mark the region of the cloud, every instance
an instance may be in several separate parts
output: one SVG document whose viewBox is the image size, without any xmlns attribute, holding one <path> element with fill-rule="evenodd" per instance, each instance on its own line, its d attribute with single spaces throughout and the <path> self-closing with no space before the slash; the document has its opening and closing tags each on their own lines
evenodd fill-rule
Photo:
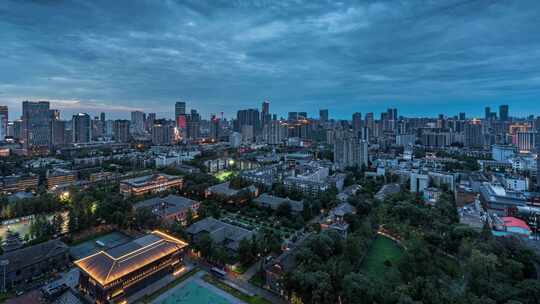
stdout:
<svg viewBox="0 0 540 304">
<path fill-rule="evenodd" d="M 255 107 L 264 99 L 270 99 L 272 110 L 281 114 L 290 110 L 304 110 L 315 114 L 320 106 L 334 108 L 335 115 L 346 117 L 353 111 L 379 111 L 388 106 L 401 106 L 412 115 L 429 114 L 433 111 L 456 111 L 456 105 L 463 104 L 479 112 L 487 104 L 509 103 L 512 108 L 528 103 L 530 113 L 540 113 L 540 107 L 534 103 L 540 96 L 538 66 L 540 62 L 540 37 L 536 33 L 540 25 L 540 2 L 529 0 L 512 2 L 451 0 L 442 2 L 417 0 L 397 1 L 334 2 L 293 0 L 289 1 L 113 1 L 98 0 L 94 1 L 66 1 L 59 5 L 54 2 L 5 1 L 0 4 L 0 103 L 9 103 L 18 112 L 17 102 L 28 96 L 38 99 L 61 100 L 58 104 L 66 113 L 79 110 L 90 112 L 110 109 L 119 116 L 133 109 L 158 112 L 172 118 L 174 102 L 182 99 L 205 115 L 222 112 L 233 116 L 239 107 Z M 420 103 L 436 104 L 436 107 L 408 107 Z M 55 16 L 44 23 L 41 16 Z"/>
</svg>

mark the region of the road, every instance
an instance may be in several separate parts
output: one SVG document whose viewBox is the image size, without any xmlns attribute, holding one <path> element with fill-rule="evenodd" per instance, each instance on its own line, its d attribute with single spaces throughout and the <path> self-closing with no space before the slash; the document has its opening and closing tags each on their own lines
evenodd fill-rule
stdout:
<svg viewBox="0 0 540 304">
<path fill-rule="evenodd" d="M 256 295 L 269 301 L 275 304 L 285 304 L 289 303 L 279 296 L 267 290 L 260 288 L 249 283 L 246 278 L 249 276 L 241 276 L 235 277 L 229 274 L 228 273 L 226 280 L 233 284 L 250 293 Z M 198 265 L 198 267 L 210 273 L 212 267 L 207 264 L 198 262 L 197 260 L 190 259 L 191 262 Z M 258 269 L 252 267 L 247 270 L 255 274 Z"/>
</svg>

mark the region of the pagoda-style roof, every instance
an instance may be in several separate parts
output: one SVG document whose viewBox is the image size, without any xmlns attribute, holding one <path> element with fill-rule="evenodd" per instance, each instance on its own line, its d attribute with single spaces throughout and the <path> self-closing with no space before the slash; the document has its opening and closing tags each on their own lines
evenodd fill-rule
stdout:
<svg viewBox="0 0 540 304">
<path fill-rule="evenodd" d="M 103 251 L 94 254 L 74 262 L 77 266 L 100 284 L 104 286 L 137 270 L 147 265 L 187 246 L 187 243 L 162 232 L 158 231 L 153 231 L 152 233 L 133 240 L 125 244 Z"/>
</svg>

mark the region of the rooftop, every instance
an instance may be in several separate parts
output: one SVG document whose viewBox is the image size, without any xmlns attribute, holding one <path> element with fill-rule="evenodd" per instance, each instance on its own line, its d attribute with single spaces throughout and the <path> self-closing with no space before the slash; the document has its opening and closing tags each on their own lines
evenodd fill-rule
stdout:
<svg viewBox="0 0 540 304">
<path fill-rule="evenodd" d="M 152 233 L 136 239 L 132 241 L 105 251 L 104 250 L 74 262 L 78 267 L 102 285 L 106 285 L 140 268 L 189 245 L 185 242 L 159 231 L 153 231 Z"/>
<path fill-rule="evenodd" d="M 159 215 L 165 215 L 177 213 L 180 211 L 190 208 L 195 204 L 199 202 L 180 196 L 174 195 L 169 195 L 163 198 L 157 197 L 142 201 L 135 204 L 134 207 L 136 209 L 143 208 L 147 208 L 152 209 L 152 212 Z"/>
<path fill-rule="evenodd" d="M 142 186 L 150 182 L 152 182 L 159 179 L 168 179 L 168 180 L 180 178 L 179 176 L 175 176 L 161 173 L 159 174 L 154 174 L 123 180 L 122 179 L 122 183 L 126 183 L 131 185 L 132 186 Z"/>
</svg>

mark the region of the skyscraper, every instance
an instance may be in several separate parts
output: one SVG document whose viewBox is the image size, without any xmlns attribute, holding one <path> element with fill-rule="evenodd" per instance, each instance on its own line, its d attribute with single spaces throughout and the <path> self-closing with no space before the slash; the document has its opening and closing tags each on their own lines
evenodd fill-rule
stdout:
<svg viewBox="0 0 540 304">
<path fill-rule="evenodd" d="M 241 131 L 243 126 L 248 125 L 253 126 L 253 130 L 256 134 L 260 128 L 259 111 L 256 109 L 246 109 L 244 110 L 239 110 L 237 113 L 237 120 L 235 128 L 237 131 Z"/>
<path fill-rule="evenodd" d="M 366 141 L 360 140 L 358 136 L 354 134 L 349 132 L 345 132 L 344 134 L 340 134 L 335 140 L 334 149 L 334 161 L 338 169 L 344 169 L 353 166 L 357 166 L 368 165 L 368 145 Z"/>
<path fill-rule="evenodd" d="M 491 108 L 489 107 L 485 107 L 485 114 L 484 116 L 485 120 L 490 120 L 491 118 Z"/>
<path fill-rule="evenodd" d="M 180 101 L 175 103 L 175 120 L 178 116 L 183 115 L 187 114 L 186 113 L 186 103 L 184 102 L 180 102 Z"/>
<path fill-rule="evenodd" d="M 470 147 L 480 147 L 483 145 L 483 141 L 482 126 L 478 121 L 474 121 L 465 124 L 465 129 L 464 127 L 465 135 L 465 146 Z"/>
<path fill-rule="evenodd" d="M 168 121 L 163 119 L 159 119 L 155 121 L 152 127 L 152 143 L 155 145 L 169 145 L 173 143 L 174 139 L 174 126 L 172 121 Z"/>
<path fill-rule="evenodd" d="M 128 120 L 115 120 L 113 124 L 113 134 L 115 141 L 120 142 L 129 142 L 130 136 L 130 121 Z"/>
<path fill-rule="evenodd" d="M 195 140 L 200 138 L 200 116 L 196 109 L 191 109 L 191 112 L 189 116 L 187 116 L 186 127 L 186 135 L 188 139 Z"/>
<path fill-rule="evenodd" d="M 135 111 L 131 112 L 131 122 L 132 132 L 135 134 L 144 134 L 144 130 L 145 130 L 144 126 L 145 122 L 145 113 L 140 111 Z"/>
<path fill-rule="evenodd" d="M 52 145 L 55 147 L 59 147 L 65 144 L 66 144 L 65 136 L 66 130 L 66 122 L 61 120 L 52 120 L 51 125 Z"/>
<path fill-rule="evenodd" d="M 327 122 L 329 118 L 329 114 L 328 109 L 321 109 L 319 112 L 319 119 L 321 123 L 325 123 Z"/>
<path fill-rule="evenodd" d="M 100 119 L 104 124 L 106 119 L 105 115 L 105 114 L 106 113 L 102 112 L 100 114 Z"/>
<path fill-rule="evenodd" d="M 509 106 L 507 105 L 501 105 L 499 108 L 499 119 L 502 121 L 508 121 L 509 117 Z"/>
<path fill-rule="evenodd" d="M 35 147 L 50 147 L 51 143 L 51 119 L 50 103 L 47 101 L 39 101 L 35 102 L 31 101 L 23 101 L 22 106 L 22 140 L 24 148 Z"/>
<path fill-rule="evenodd" d="M 0 106 L 0 141 L 3 141 L 7 135 L 8 125 L 8 117 L 9 119 L 8 112 L 8 107 L 6 106 Z"/>
<path fill-rule="evenodd" d="M 354 134 L 358 135 L 362 127 L 362 117 L 361 113 L 357 112 L 354 112 L 352 116 L 352 126 L 354 133 Z"/>
<path fill-rule="evenodd" d="M 217 115 L 212 115 L 210 121 L 210 138 L 214 141 L 219 141 L 220 131 L 220 120 L 215 116 Z"/>
<path fill-rule="evenodd" d="M 91 141 L 92 135 L 91 118 L 89 114 L 83 113 L 79 113 L 73 116 L 72 121 L 73 126 L 72 129 L 73 143 L 87 143 Z"/>
<path fill-rule="evenodd" d="M 261 122 L 261 124 L 263 127 L 269 123 L 271 119 L 271 115 L 269 111 L 269 102 L 266 101 L 262 103 Z"/>
<path fill-rule="evenodd" d="M 374 116 L 373 112 L 368 112 L 370 113 L 366 113 L 365 118 L 365 126 L 368 132 L 367 133 L 367 138 L 371 138 L 373 134 L 374 130 Z"/>
</svg>

